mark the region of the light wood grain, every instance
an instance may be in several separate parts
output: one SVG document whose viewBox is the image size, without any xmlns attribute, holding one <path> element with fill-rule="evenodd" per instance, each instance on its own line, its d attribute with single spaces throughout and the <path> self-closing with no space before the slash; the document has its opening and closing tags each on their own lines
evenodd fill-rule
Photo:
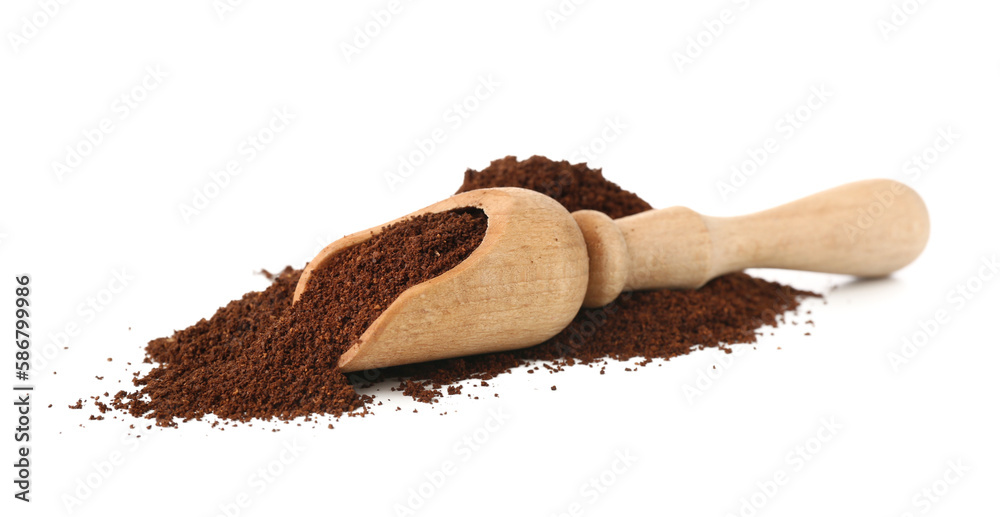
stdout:
<svg viewBox="0 0 1000 517">
<path fill-rule="evenodd" d="M 595 304 L 606 303 L 618 295 L 620 278 L 625 275 L 624 290 L 697 288 L 719 275 L 749 268 L 781 268 L 872 277 L 888 275 L 913 261 L 923 250 L 928 240 L 930 225 L 927 209 L 919 195 L 904 184 L 891 180 L 877 179 L 851 183 L 775 208 L 746 216 L 725 218 L 704 216 L 686 208 L 676 207 L 645 212 L 613 221 L 625 242 L 624 250 L 617 244 L 603 247 L 612 251 L 591 262 L 590 283 L 586 300 Z M 614 241 L 616 237 L 604 227 L 603 238 Z M 600 246 L 587 242 L 591 249 Z"/>
</svg>

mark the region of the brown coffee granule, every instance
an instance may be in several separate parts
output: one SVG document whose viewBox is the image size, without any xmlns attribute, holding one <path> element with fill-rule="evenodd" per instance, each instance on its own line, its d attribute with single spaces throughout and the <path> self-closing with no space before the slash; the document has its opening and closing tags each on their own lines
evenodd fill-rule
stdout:
<svg viewBox="0 0 1000 517">
<path fill-rule="evenodd" d="M 558 201 L 570 212 L 586 209 L 598 210 L 615 219 L 653 209 L 648 203 L 632 193 L 605 179 L 600 169 L 589 169 L 584 163 L 572 164 L 566 161 L 554 161 L 541 156 L 535 156 L 519 162 L 513 155 L 492 162 L 483 171 L 466 170 L 462 185 L 456 193 L 485 188 L 502 187 L 519 187 L 540 192 Z"/>
<path fill-rule="evenodd" d="M 211 413 L 221 418 L 242 421 L 254 418 L 269 419 L 275 417 L 286 420 L 315 413 L 341 414 L 361 408 L 372 398 L 359 396 L 337 366 L 338 359 L 397 296 L 410 287 L 445 273 L 470 255 L 481 242 L 486 230 L 487 216 L 479 209 L 470 208 L 420 216 L 384 228 L 382 232 L 331 257 L 325 266 L 315 271 L 298 304 L 290 304 L 299 272 L 286 269 L 265 292 L 249 294 L 217 312 L 216 316 L 164 340 L 154 340 L 147 349 L 149 360 L 164 363 L 134 382 L 142 388 L 132 393 L 120 392 L 114 397 L 114 405 L 135 415 L 156 419 L 158 425 L 174 425 L 173 419 L 191 420 Z M 440 392 L 421 388 L 406 393 L 431 401 L 425 393 L 440 396 Z"/>
<path fill-rule="evenodd" d="M 440 387 L 439 385 L 432 388 L 428 388 L 423 384 L 407 380 L 403 380 L 400 384 L 394 391 L 401 391 L 403 394 L 411 397 L 418 401 L 430 403 L 443 395 L 440 389 L 434 389 Z"/>
</svg>

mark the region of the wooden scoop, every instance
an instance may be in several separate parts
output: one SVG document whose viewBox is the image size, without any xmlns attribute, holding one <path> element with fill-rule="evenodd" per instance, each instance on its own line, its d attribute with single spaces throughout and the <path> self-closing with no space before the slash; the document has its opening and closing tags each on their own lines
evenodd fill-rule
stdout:
<svg viewBox="0 0 1000 517">
<path fill-rule="evenodd" d="M 600 212 L 585 210 L 570 214 L 562 205 L 541 193 L 517 188 L 482 189 L 459 194 L 392 222 L 462 207 L 480 207 L 488 216 L 488 227 L 482 243 L 468 258 L 448 272 L 405 290 L 340 358 L 339 367 L 345 372 L 521 348 L 541 343 L 563 330 L 582 307 L 599 307 L 611 302 L 624 290 L 697 288 L 719 275 L 749 268 L 782 268 L 873 277 L 888 275 L 913 261 L 925 247 L 929 234 L 929 217 L 923 201 L 911 188 L 892 180 L 866 180 L 845 185 L 766 211 L 742 217 L 721 218 L 704 216 L 684 207 L 653 210 L 615 220 Z M 293 297 L 297 301 L 308 284 L 311 273 L 333 255 L 380 232 L 381 227 L 349 235 L 327 246 L 305 267 Z"/>
</svg>

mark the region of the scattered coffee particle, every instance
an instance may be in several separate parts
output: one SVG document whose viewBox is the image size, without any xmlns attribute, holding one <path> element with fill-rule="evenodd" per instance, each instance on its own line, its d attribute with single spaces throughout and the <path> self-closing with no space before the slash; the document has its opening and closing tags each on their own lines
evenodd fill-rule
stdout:
<svg viewBox="0 0 1000 517">
<path fill-rule="evenodd" d="M 78 401 L 73 405 L 68 406 L 69 409 L 82 409 L 83 405 L 83 401 L 82 399 L 78 399 Z"/>
<path fill-rule="evenodd" d="M 552 386 L 551 387 L 551 391 L 556 391 L 557 389 L 558 388 L 554 385 Z"/>
<path fill-rule="evenodd" d="M 94 377 L 98 380 L 102 380 L 105 378 L 102 376 L 96 376 Z"/>
<path fill-rule="evenodd" d="M 430 389 L 425 388 L 424 384 L 419 383 L 407 380 L 403 380 L 397 390 L 403 392 L 403 394 L 411 397 L 418 401 L 430 403 L 435 401 L 437 397 L 443 396 L 440 390 Z"/>
</svg>

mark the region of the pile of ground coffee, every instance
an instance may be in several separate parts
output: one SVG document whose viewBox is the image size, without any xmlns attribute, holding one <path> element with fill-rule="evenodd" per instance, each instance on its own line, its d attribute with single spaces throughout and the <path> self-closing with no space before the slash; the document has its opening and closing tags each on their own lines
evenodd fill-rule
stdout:
<svg viewBox="0 0 1000 517">
<path fill-rule="evenodd" d="M 513 155 L 491 162 L 490 166 L 481 171 L 467 170 L 462 185 L 456 193 L 485 188 L 506 187 L 519 187 L 540 192 L 558 201 L 570 212 L 586 209 L 598 210 L 615 219 L 653 209 L 648 203 L 632 193 L 605 179 L 600 169 L 589 169 L 584 163 L 572 164 L 566 161 L 557 162 L 541 156 L 535 156 L 519 162 Z"/>
<path fill-rule="evenodd" d="M 487 219 L 480 210 L 462 210 L 422 217 L 391 226 L 367 242 L 347 250 L 314 276 L 299 303 L 292 305 L 292 296 L 301 271 L 289 267 L 276 276 L 267 290 L 247 294 L 194 325 L 148 344 L 146 362 L 160 363 L 149 374 L 133 379 L 138 391 L 117 393 L 111 406 L 165 425 L 210 414 L 229 420 L 288 419 L 310 414 L 364 414 L 373 398 L 356 393 L 354 386 L 400 378 L 397 391 L 423 402 L 463 394 L 456 382 L 476 378 L 483 387 L 488 379 L 526 364 L 530 374 L 542 368 L 553 373 L 580 362 L 593 366 L 611 359 L 632 360 L 638 365 L 686 354 L 697 348 L 756 342 L 760 327 L 778 324 L 786 313 L 797 308 L 802 297 L 817 295 L 739 273 L 725 275 L 694 291 L 627 292 L 603 308 L 582 310 L 567 328 L 549 341 L 528 349 L 437 361 L 345 376 L 336 367 L 338 357 L 404 289 L 449 270 L 467 257 L 483 239 Z M 460 192 L 487 187 L 522 187 L 545 193 L 571 210 L 594 209 L 616 218 L 651 209 L 645 201 L 602 177 L 601 171 L 537 156 L 519 162 L 513 156 L 492 162 L 484 171 L 467 171 Z"/>
<path fill-rule="evenodd" d="M 429 399 L 427 391 L 439 396 L 441 386 L 472 378 L 486 380 L 517 367 L 541 362 L 550 373 L 575 363 L 593 364 L 609 358 L 619 360 L 640 359 L 639 366 L 656 359 L 667 359 L 705 347 L 724 347 L 731 344 L 756 342 L 758 329 L 764 326 L 776 326 L 785 313 L 798 308 L 801 298 L 818 295 L 740 273 L 733 273 L 717 278 L 698 290 L 626 292 L 605 307 L 581 310 L 571 324 L 559 334 L 546 342 L 531 348 L 389 368 L 381 372 L 380 378 L 408 378 L 408 392 L 418 393 L 416 383 L 425 388 L 418 399 Z M 615 219 L 651 209 L 650 205 L 636 195 L 605 179 L 600 171 L 564 161 L 557 162 L 537 155 L 522 161 L 509 156 L 495 161 L 482 171 L 467 170 L 459 193 L 476 189 L 498 187 L 521 187 L 544 193 L 560 202 L 571 211 L 586 209 L 601 211 Z"/>
<path fill-rule="evenodd" d="M 299 302 L 290 303 L 301 272 L 286 268 L 263 293 L 251 293 L 219 310 L 211 320 L 203 320 L 170 338 L 156 339 L 147 346 L 147 360 L 162 363 L 134 382 L 141 388 L 133 392 L 119 391 L 111 405 L 137 416 L 155 419 L 159 425 L 174 425 L 174 418 L 186 420 L 212 414 L 225 419 L 244 421 L 254 418 L 278 418 L 286 420 L 315 413 L 340 414 L 361 408 L 371 399 L 358 394 L 337 367 L 338 358 L 404 290 L 450 270 L 471 254 L 482 241 L 488 224 L 484 211 L 472 208 L 420 216 L 388 226 L 372 238 L 331 257 L 323 267 L 315 270 Z"/>
<path fill-rule="evenodd" d="M 734 273 L 717 278 L 698 290 L 627 292 L 605 307 L 582 310 L 568 327 L 550 340 L 531 348 L 389 368 L 380 372 L 382 378 L 409 377 L 410 391 L 417 393 L 415 383 L 436 391 L 445 385 L 472 378 L 487 380 L 516 367 L 544 362 L 543 367 L 552 373 L 578 363 L 589 364 L 603 362 L 608 358 L 622 361 L 640 359 L 636 364 L 642 366 L 655 359 L 667 359 L 706 347 L 721 347 L 726 350 L 725 345 L 756 342 L 759 328 L 766 325 L 776 326 L 785 312 L 798 308 L 800 297 L 817 295 L 740 273 Z"/>
</svg>

